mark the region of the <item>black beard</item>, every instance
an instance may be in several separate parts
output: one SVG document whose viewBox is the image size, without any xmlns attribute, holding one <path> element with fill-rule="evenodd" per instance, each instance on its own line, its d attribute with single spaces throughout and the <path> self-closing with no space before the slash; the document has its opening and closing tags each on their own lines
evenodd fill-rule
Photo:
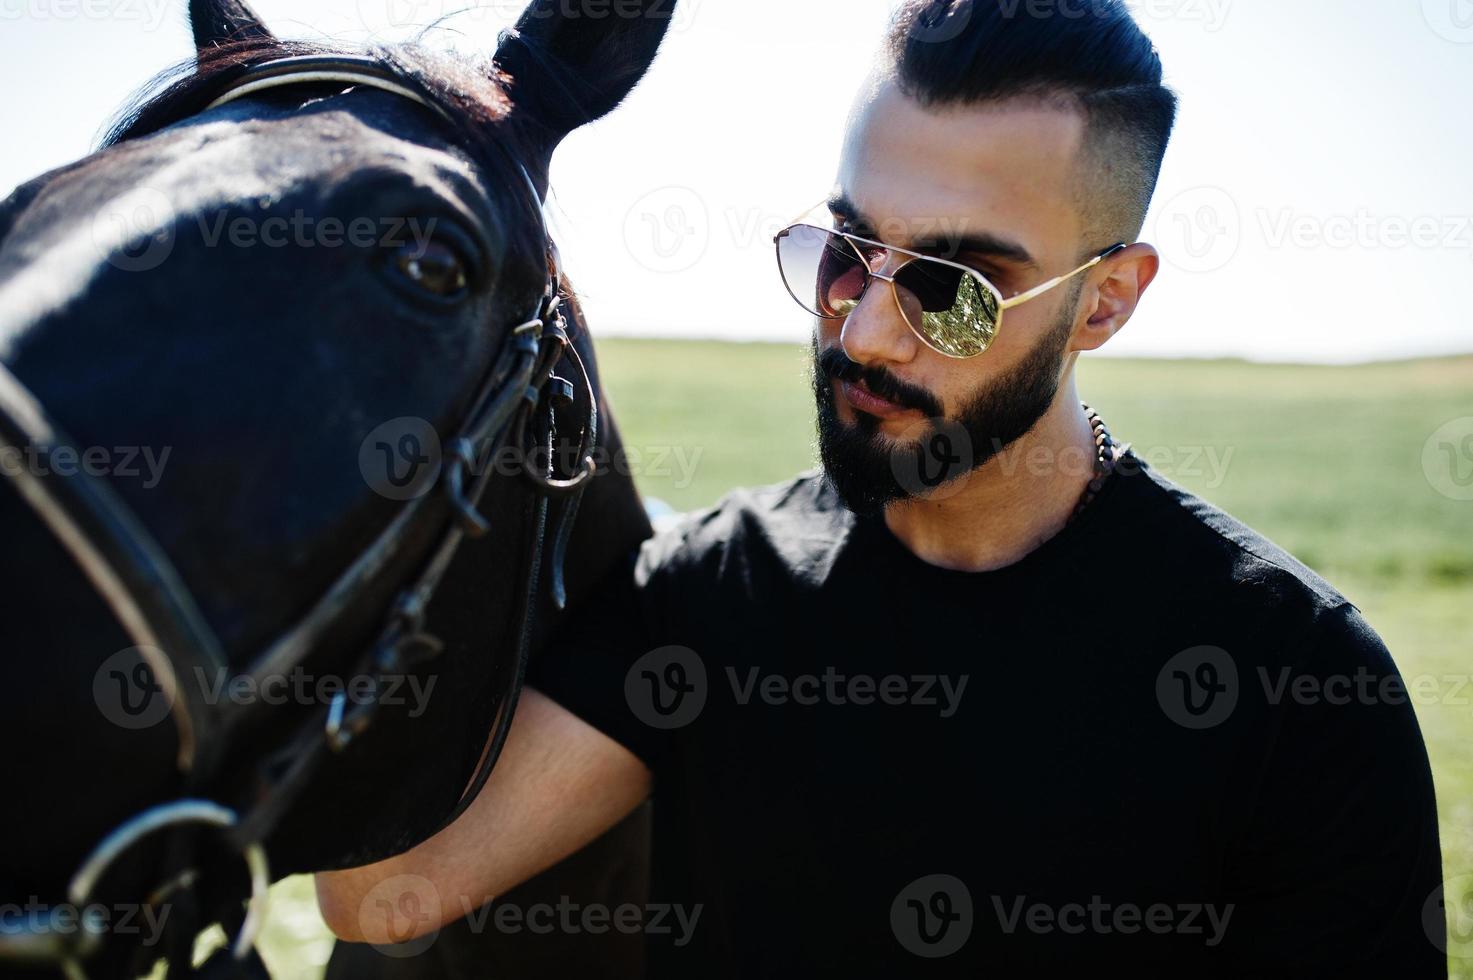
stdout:
<svg viewBox="0 0 1473 980">
<path fill-rule="evenodd" d="M 865 368 L 849 360 L 838 346 L 820 351 L 815 337 L 813 352 L 820 457 L 826 477 L 845 507 L 859 515 L 879 516 L 890 503 L 924 497 L 970 473 L 1026 434 L 1050 408 L 1059 389 L 1060 371 L 1072 330 L 1073 303 L 1064 306 L 1070 315 L 1051 330 L 1016 368 L 971 396 L 954 419 L 932 411 L 910 441 L 898 442 L 880 434 L 878 418 L 856 410 L 853 424 L 838 418 L 834 392 L 835 380 L 864 381 L 872 391 L 903 406 L 922 410 L 942 404 L 933 395 L 898 380 L 882 367 Z"/>
</svg>

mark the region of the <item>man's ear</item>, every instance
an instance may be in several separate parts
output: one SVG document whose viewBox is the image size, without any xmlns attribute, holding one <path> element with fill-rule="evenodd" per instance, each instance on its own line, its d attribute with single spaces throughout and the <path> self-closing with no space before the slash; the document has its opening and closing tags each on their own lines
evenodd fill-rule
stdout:
<svg viewBox="0 0 1473 980">
<path fill-rule="evenodd" d="M 189 0 L 189 17 L 197 53 L 202 53 L 213 47 L 232 42 L 253 39 L 270 39 L 272 35 L 259 18 L 243 0 Z"/>
<path fill-rule="evenodd" d="M 1076 329 L 1070 349 L 1077 351 L 1095 350 L 1101 347 L 1125 326 L 1134 313 L 1142 296 L 1159 271 L 1160 261 L 1159 252 L 1150 244 L 1136 243 L 1108 257 L 1096 272 L 1097 284 L 1092 291 L 1095 303 L 1084 323 Z"/>
<path fill-rule="evenodd" d="M 585 0 L 533 0 L 514 27 L 503 34 L 495 59 L 499 70 L 509 77 L 514 120 L 533 147 L 533 177 L 540 193 L 545 193 L 547 168 L 554 150 L 570 132 L 611 112 L 633 89 L 651 65 L 673 16 L 676 0 L 618 0 L 602 8 L 602 16 L 589 16 Z"/>
</svg>

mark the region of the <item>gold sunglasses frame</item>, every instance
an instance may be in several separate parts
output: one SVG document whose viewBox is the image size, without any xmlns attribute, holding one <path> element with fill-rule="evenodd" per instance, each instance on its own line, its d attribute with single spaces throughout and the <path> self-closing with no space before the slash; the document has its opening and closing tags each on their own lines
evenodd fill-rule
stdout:
<svg viewBox="0 0 1473 980">
<path fill-rule="evenodd" d="M 1047 293 L 1062 284 L 1094 267 L 1111 255 L 1126 248 L 1126 243 L 1117 243 L 1105 249 L 1071 272 L 1051 279 L 1027 291 L 1008 298 L 978 270 L 958 262 L 873 240 L 800 219 L 781 230 L 773 239 L 780 272 L 785 288 L 798 305 L 807 312 L 823 319 L 843 319 L 853 313 L 826 315 L 810 309 L 798 297 L 788 279 L 781 257 L 781 241 L 797 228 L 805 228 L 842 238 L 853 248 L 866 276 L 864 286 L 854 301 L 856 308 L 868 293 L 874 279 L 887 282 L 901 318 L 916 337 L 928 348 L 945 357 L 956 360 L 967 360 L 984 355 L 1001 332 L 1005 312 Z M 983 349 L 975 354 L 959 355 L 941 350 L 910 321 L 901 302 L 896 277 L 904 268 L 919 260 L 937 263 L 957 269 L 974 279 L 994 296 L 997 302 L 998 314 L 991 338 Z M 889 264 L 895 254 L 908 257 L 889 274 L 874 271 L 856 243 L 876 247 L 888 253 L 883 267 Z"/>
</svg>

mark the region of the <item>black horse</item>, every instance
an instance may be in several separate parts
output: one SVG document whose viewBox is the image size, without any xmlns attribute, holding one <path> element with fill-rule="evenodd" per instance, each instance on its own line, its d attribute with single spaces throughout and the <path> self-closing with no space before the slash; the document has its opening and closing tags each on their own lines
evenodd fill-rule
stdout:
<svg viewBox="0 0 1473 980">
<path fill-rule="evenodd" d="M 647 71 L 670 19 L 670 0 L 618 4 L 596 19 L 559 0 L 535 0 L 485 64 L 407 47 L 362 51 L 279 41 L 237 0 L 191 0 L 197 59 L 128 112 L 95 155 L 24 184 L 0 208 L 0 624 L 9 681 L 0 693 L 8 806 L 0 809 L 0 906 L 26 911 L 0 925 L 0 974 L 127 976 L 163 956 L 184 977 L 197 931 L 215 920 L 247 938 L 258 923 L 243 900 L 271 876 L 379 861 L 426 838 L 451 819 L 484 779 L 513 710 L 525 655 L 552 628 L 564 597 L 574 602 L 650 530 L 629 476 L 595 463 L 619 458 L 619 436 L 602 401 L 591 345 L 540 217 L 551 155 L 566 134 L 612 110 Z M 607 890 L 612 867 L 640 868 L 629 828 L 554 886 Z M 212 976 L 259 968 L 245 941 L 205 965 Z"/>
</svg>

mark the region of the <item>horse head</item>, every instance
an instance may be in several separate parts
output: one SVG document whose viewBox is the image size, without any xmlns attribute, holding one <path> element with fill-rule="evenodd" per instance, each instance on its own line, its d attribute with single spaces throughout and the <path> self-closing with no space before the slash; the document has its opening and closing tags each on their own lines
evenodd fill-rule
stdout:
<svg viewBox="0 0 1473 980">
<path fill-rule="evenodd" d="M 602 400 L 592 348 L 541 217 L 551 157 L 567 133 L 612 111 L 649 68 L 669 20 L 670 2 L 625 3 L 613 17 L 590 18 L 558 0 L 535 0 L 484 62 L 408 46 L 363 50 L 279 40 L 237 0 L 192 0 L 197 56 L 129 109 L 94 155 L 25 183 L 0 208 L 0 517 L 7 536 L 0 585 L 12 681 L 0 696 L 12 791 L 30 802 L 0 815 L 8 850 L 0 874 L 0 901 L 41 899 L 50 909 L 167 896 L 177 916 L 164 951 L 184 956 L 198 927 L 221 917 L 248 937 L 256 922 L 239 900 L 271 875 L 369 862 L 414 845 L 448 822 L 484 780 L 510 718 L 524 660 L 570 592 L 575 596 L 649 531 L 630 478 L 594 463 L 617 455 L 618 436 Z M 96 921 L 66 933 L 42 925 L 0 935 L 0 966 L 18 961 L 120 972 L 139 952 Z"/>
</svg>

